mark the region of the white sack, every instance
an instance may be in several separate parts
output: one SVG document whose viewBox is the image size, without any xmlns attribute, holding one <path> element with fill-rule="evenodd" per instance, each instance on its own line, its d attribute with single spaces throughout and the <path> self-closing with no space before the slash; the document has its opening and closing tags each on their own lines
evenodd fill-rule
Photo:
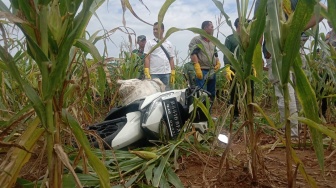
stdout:
<svg viewBox="0 0 336 188">
<path fill-rule="evenodd" d="M 161 80 L 157 78 L 150 80 L 147 79 L 143 80 L 136 79 L 122 80 L 118 80 L 117 83 L 121 85 L 119 89 L 119 97 L 120 95 L 122 102 L 122 106 L 127 105 L 134 101 L 139 99 L 144 98 L 152 94 L 165 91 L 165 86 Z"/>
</svg>

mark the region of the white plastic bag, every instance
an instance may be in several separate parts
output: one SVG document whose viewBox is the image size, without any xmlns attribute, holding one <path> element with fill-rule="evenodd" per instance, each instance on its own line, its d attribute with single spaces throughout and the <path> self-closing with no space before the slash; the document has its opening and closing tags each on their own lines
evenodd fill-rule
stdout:
<svg viewBox="0 0 336 188">
<path fill-rule="evenodd" d="M 119 89 L 119 97 L 120 95 L 122 102 L 122 106 L 127 105 L 134 101 L 139 99 L 144 98 L 152 94 L 165 91 L 165 86 L 162 82 L 162 81 L 156 78 L 155 79 L 149 80 L 148 79 L 142 80 L 136 79 L 122 80 L 118 80 L 117 83 L 121 85 Z"/>
</svg>

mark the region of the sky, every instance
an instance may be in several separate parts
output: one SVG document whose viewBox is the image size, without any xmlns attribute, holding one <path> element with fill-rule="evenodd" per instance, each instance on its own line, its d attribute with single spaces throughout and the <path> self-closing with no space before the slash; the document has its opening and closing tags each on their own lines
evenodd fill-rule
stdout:
<svg viewBox="0 0 336 188">
<path fill-rule="evenodd" d="M 217 20 L 220 18 L 220 12 L 213 2 L 212 0 L 201 0 L 197 1 L 193 0 L 176 0 L 168 9 L 164 18 L 163 22 L 165 26 L 165 31 L 172 27 L 183 28 L 196 27 L 200 28 L 203 21 L 207 20 L 212 21 L 215 27 L 219 24 Z M 102 5 L 97 12 L 98 17 L 92 17 L 88 29 L 90 33 L 96 31 L 103 26 L 108 32 L 116 28 L 122 26 L 122 13 L 121 2 L 117 0 L 110 0 Z M 147 22 L 152 24 L 157 21 L 159 11 L 165 1 L 163 0 L 141 0 L 147 6 L 148 10 L 146 8 L 139 0 L 129 0 L 134 11 L 139 17 Z M 190 41 L 196 34 L 189 31 L 181 31 L 171 35 L 168 39 L 175 47 L 177 54 L 177 60 L 182 63 L 188 56 L 188 45 Z M 133 16 L 128 9 L 125 14 L 126 26 L 133 29 L 137 36 L 140 35 L 145 35 L 149 39 L 154 38 L 152 31 L 152 26 L 142 22 Z M 120 31 L 115 31 L 110 37 L 111 41 L 108 41 L 108 56 L 118 57 L 120 50 L 120 45 L 123 43 L 128 42 L 128 35 Z M 225 0 L 224 9 L 233 21 L 237 18 L 236 0 Z M 232 29 L 225 24 L 220 27 L 218 37 L 220 41 L 225 41 L 225 36 L 232 34 Z M 136 48 L 135 43 L 135 36 L 132 34 L 132 39 L 133 49 Z M 215 31 L 215 36 L 219 31 Z M 222 22 L 226 19 L 222 18 Z M 98 48 L 100 48 L 98 43 Z"/>
<path fill-rule="evenodd" d="M 215 27 L 218 26 L 218 20 L 220 17 L 220 12 L 213 2 L 212 0 L 176 0 L 168 9 L 164 18 L 163 22 L 165 26 L 165 31 L 172 27 L 182 28 L 196 27 L 200 28 L 203 21 L 207 20 L 212 21 Z M 87 28 L 87 31 L 91 34 L 98 31 L 101 36 L 104 32 L 108 32 L 112 31 L 116 28 L 123 26 L 122 19 L 122 12 L 121 0 L 106 0 L 104 4 L 100 6 L 95 15 L 91 19 Z M 166 0 L 142 0 L 143 4 L 142 5 L 141 0 L 129 0 L 134 11 L 140 18 L 147 22 L 152 24 L 157 21 L 159 11 Z M 168 39 L 175 47 L 177 54 L 177 62 L 182 63 L 188 58 L 188 45 L 190 41 L 196 34 L 189 31 L 181 31 L 171 35 Z M 152 26 L 142 22 L 133 16 L 129 10 L 125 11 L 126 28 L 136 35 L 131 35 L 132 39 L 132 49 L 136 49 L 135 40 L 136 36 L 141 35 L 146 35 L 147 39 L 154 38 L 152 31 Z M 129 44 L 128 35 L 119 30 L 117 30 L 111 34 L 108 41 L 106 41 L 108 57 L 119 57 L 121 44 Z M 232 22 L 236 19 L 238 15 L 237 11 L 236 0 L 224 0 L 224 10 Z M 232 32 L 231 28 L 225 23 L 220 26 L 218 31 L 216 30 L 214 34 L 216 37 L 218 33 L 218 39 L 224 43 L 226 36 L 230 35 Z M 103 40 L 95 44 L 102 56 L 104 48 Z M 319 31 L 330 31 L 323 26 L 322 26 Z M 248 11 L 250 10 L 253 0 L 250 0 Z M 9 5 L 9 0 L 2 0 L 5 4 Z M 219 57 L 221 61 L 223 54 L 219 52 Z M 225 21 L 224 16 L 221 21 Z"/>
</svg>

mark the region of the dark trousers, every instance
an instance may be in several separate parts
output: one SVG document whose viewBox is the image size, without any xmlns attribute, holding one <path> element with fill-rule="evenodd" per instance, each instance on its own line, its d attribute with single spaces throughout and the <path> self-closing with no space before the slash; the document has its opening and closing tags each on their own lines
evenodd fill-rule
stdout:
<svg viewBox="0 0 336 188">
<path fill-rule="evenodd" d="M 233 84 L 232 89 L 230 92 L 230 104 L 234 105 L 234 117 L 238 117 L 239 116 L 238 101 L 238 96 L 236 84 L 235 82 L 230 83 Z M 254 101 L 254 81 L 251 80 L 251 84 L 252 96 L 252 101 Z"/>
<path fill-rule="evenodd" d="M 209 70 L 203 69 L 202 68 L 203 78 L 204 79 L 200 79 L 196 78 L 196 82 L 197 86 L 202 88 L 206 90 L 210 93 L 211 93 L 210 100 L 211 98 L 211 102 L 213 102 L 215 98 L 216 94 L 216 74 L 214 73 L 211 75 L 207 75 L 209 74 Z"/>
</svg>

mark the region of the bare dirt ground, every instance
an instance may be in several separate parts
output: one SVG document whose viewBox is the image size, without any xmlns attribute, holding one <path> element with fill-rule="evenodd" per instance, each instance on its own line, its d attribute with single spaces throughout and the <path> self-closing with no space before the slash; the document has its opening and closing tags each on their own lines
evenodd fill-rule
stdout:
<svg viewBox="0 0 336 188">
<path fill-rule="evenodd" d="M 285 147 L 281 146 L 281 145 L 272 149 L 270 147 L 276 140 L 274 137 L 263 134 L 258 144 L 259 148 L 268 148 L 266 149 L 259 149 L 258 156 L 258 168 L 257 183 L 253 183 L 248 167 L 248 157 L 245 144 L 242 139 L 236 139 L 231 147 L 231 158 L 220 171 L 219 166 L 221 156 L 208 158 L 208 162 L 203 162 L 197 157 L 193 155 L 182 158 L 181 166 L 182 168 L 177 172 L 186 187 L 196 188 L 197 187 L 238 187 L 242 188 L 249 187 L 287 187 L 286 156 Z M 336 156 L 334 155 L 332 150 L 325 150 L 325 171 L 323 175 L 317 162 L 315 153 L 309 145 L 310 144 L 299 143 L 301 144 L 292 144 L 297 155 L 302 161 L 304 164 L 307 174 L 314 178 L 318 187 L 329 188 L 336 187 Z M 301 174 L 297 172 L 295 183 L 296 183 L 294 187 L 310 187 Z M 293 169 L 295 169 L 297 165 L 293 164 Z M 306 143 L 310 142 L 306 139 Z"/>
<path fill-rule="evenodd" d="M 209 155 L 205 153 L 201 156 L 196 155 L 182 156 L 179 161 L 180 168 L 177 172 L 185 187 L 194 188 L 198 188 L 209 187 L 213 188 L 230 187 L 237 187 L 244 188 L 253 187 L 270 188 L 287 187 L 286 160 L 285 148 L 281 145 L 271 150 L 271 146 L 277 141 L 275 137 L 264 134 L 261 134 L 258 144 L 259 148 L 258 157 L 258 168 L 257 183 L 253 183 L 248 167 L 248 155 L 245 144 L 242 137 L 238 137 L 234 140 L 230 150 L 229 158 L 222 169 L 219 169 L 221 156 L 217 155 Z M 326 188 L 331 188 L 336 186 L 336 156 L 333 151 L 326 148 L 325 153 L 325 171 L 323 175 L 317 162 L 315 153 L 309 145 L 309 140 L 306 140 L 307 144 L 302 143 L 298 144 L 293 144 L 296 154 L 303 162 L 307 173 L 316 181 L 317 187 Z M 21 170 L 21 177 L 32 181 L 38 179 L 45 171 L 46 166 L 40 163 L 42 159 L 33 156 L 29 163 Z M 310 187 L 301 174 L 297 171 L 295 186 L 305 188 Z M 293 164 L 293 170 L 297 166 Z"/>
<path fill-rule="evenodd" d="M 224 164 L 222 169 L 219 168 L 221 157 L 220 155 L 209 155 L 203 152 L 202 156 L 192 154 L 188 156 L 182 156 L 180 159 L 180 167 L 177 172 L 185 187 L 196 188 L 211 187 L 209 188 L 224 187 L 237 187 L 241 188 L 250 187 L 274 188 L 283 187 L 287 187 L 286 156 L 285 147 L 280 144 L 273 148 L 270 147 L 276 142 L 277 138 L 269 134 L 261 133 L 258 139 L 258 165 L 257 182 L 253 182 L 248 167 L 249 155 L 246 148 L 247 148 L 242 135 L 238 135 L 233 141 L 227 162 Z M 336 148 L 327 147 L 330 140 L 326 142 L 324 155 L 325 159 L 324 173 L 322 173 L 317 161 L 316 155 L 311 146 L 309 138 L 306 140 L 301 139 L 299 144 L 293 144 L 294 150 L 303 163 L 307 174 L 315 180 L 317 187 L 326 188 L 336 187 Z M 34 155 L 20 173 L 21 177 L 32 181 L 40 178 L 45 173 L 46 163 L 41 163 L 45 165 L 37 165 L 46 160 Z M 310 186 L 299 172 L 293 173 L 296 174 L 294 187 L 300 187 L 305 188 Z M 5 153 L 0 154 L 0 163 L 3 159 Z M 294 171 L 298 165 L 293 164 Z M 329 125 L 336 126 L 336 123 Z"/>
</svg>

